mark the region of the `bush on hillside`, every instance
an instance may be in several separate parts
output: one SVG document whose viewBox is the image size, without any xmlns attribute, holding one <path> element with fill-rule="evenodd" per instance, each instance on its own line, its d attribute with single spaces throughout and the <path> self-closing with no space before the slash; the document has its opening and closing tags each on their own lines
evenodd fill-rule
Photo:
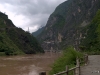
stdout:
<svg viewBox="0 0 100 75">
<path fill-rule="evenodd" d="M 70 68 L 75 66 L 76 64 L 76 58 L 78 57 L 79 58 L 83 56 L 83 54 L 79 52 L 75 51 L 73 47 L 68 47 L 70 48 L 66 48 L 63 52 L 63 54 L 59 59 L 58 57 L 58 61 L 57 59 L 54 64 L 52 66 L 52 70 L 50 71 L 50 75 L 52 75 L 56 73 L 58 73 L 62 71 L 65 71 L 66 65 Z"/>
</svg>

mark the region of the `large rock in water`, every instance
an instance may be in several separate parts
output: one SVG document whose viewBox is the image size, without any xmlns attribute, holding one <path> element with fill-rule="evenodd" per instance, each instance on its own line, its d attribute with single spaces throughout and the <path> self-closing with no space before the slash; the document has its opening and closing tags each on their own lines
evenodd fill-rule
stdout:
<svg viewBox="0 0 100 75">
<path fill-rule="evenodd" d="M 20 28 L 18 28 L 13 24 L 11 20 L 9 20 L 7 15 L 1 12 L 0 13 L 0 55 L 3 53 L 7 55 L 12 55 L 23 54 L 24 53 L 29 54 L 44 52 L 40 45 L 37 41 L 30 33 L 26 32 Z"/>
<path fill-rule="evenodd" d="M 79 44 L 80 44 L 81 40 L 85 38 L 85 36 L 87 33 L 80 31 L 89 24 L 96 13 L 99 8 L 100 10 L 100 0 L 69 0 L 67 1 L 66 1 L 58 6 L 52 14 L 51 14 L 45 27 L 41 34 L 37 37 L 40 42 L 42 46 L 45 50 L 49 50 L 52 49 L 56 50 L 60 49 L 59 50 L 67 46 L 71 45 L 75 47 L 76 48 L 78 48 Z"/>
</svg>

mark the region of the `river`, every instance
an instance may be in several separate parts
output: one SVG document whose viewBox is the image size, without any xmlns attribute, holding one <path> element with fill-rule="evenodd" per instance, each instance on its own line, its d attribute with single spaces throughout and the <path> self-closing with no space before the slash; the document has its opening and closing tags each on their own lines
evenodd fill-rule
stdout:
<svg viewBox="0 0 100 75">
<path fill-rule="evenodd" d="M 44 53 L 46 54 L 39 54 L 33 55 L 29 55 L 15 56 L 8 56 L 0 57 L 0 75 L 39 75 L 39 72 L 44 71 L 46 71 L 47 73 L 47 75 L 48 75 L 48 72 L 48 71 L 52 69 L 50 67 L 56 59 L 62 54 L 58 53 L 51 53 L 53 54 L 49 53 Z"/>
</svg>

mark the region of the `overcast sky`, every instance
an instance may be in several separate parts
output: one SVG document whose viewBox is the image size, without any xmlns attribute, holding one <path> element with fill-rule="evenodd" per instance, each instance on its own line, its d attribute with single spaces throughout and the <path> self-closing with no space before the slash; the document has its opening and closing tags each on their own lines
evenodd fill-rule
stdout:
<svg viewBox="0 0 100 75">
<path fill-rule="evenodd" d="M 26 31 L 28 30 L 28 26 L 30 31 L 30 32 L 34 32 L 35 31 L 42 26 L 45 26 L 48 19 L 50 15 L 59 4 L 67 0 L 0 0 L 0 10 L 1 12 L 5 12 L 8 16 L 13 22 L 17 27 L 20 27 Z"/>
</svg>

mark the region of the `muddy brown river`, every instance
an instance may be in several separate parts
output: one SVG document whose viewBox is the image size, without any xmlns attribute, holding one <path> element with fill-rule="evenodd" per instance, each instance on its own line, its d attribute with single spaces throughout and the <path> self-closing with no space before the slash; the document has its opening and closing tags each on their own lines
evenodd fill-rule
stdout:
<svg viewBox="0 0 100 75">
<path fill-rule="evenodd" d="M 53 54 L 49 53 L 44 53 L 46 54 L 42 54 L 30 55 L 16 56 L 10 56 L 0 57 L 0 75 L 39 75 L 39 72 L 44 71 L 46 71 L 47 73 L 47 75 L 48 75 L 48 71 L 51 69 L 50 67 L 53 63 L 61 54 L 59 53 L 51 53 Z"/>
</svg>

